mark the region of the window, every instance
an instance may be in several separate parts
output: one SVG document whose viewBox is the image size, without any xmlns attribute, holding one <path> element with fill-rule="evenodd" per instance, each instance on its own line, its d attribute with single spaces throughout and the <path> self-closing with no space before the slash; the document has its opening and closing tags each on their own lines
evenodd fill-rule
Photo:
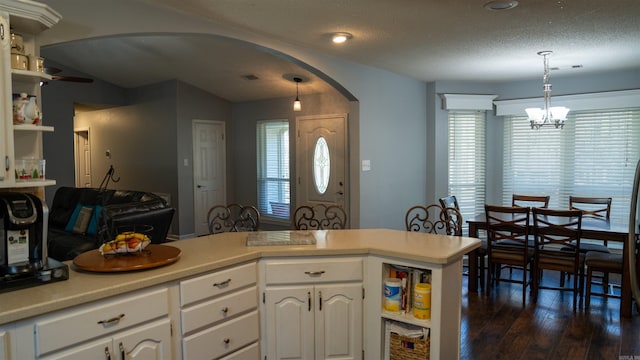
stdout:
<svg viewBox="0 0 640 360">
<path fill-rule="evenodd" d="M 551 195 L 550 208 L 568 208 L 569 195 L 596 197 L 612 197 L 611 222 L 628 223 L 630 201 L 636 165 L 640 157 L 640 109 L 604 111 L 578 111 L 570 113 L 564 129 L 547 128 L 532 130 L 526 117 L 513 116 L 505 118 L 503 186 L 503 204 L 510 204 L 512 193 L 533 194 L 546 194 Z"/>
<path fill-rule="evenodd" d="M 479 214 L 484 212 L 485 196 L 485 153 L 486 113 L 482 111 L 449 111 L 448 120 L 448 194 L 455 195 L 458 201 L 463 218 L 472 218 Z M 468 226 L 465 221 L 464 226 L 467 231 Z"/>
<path fill-rule="evenodd" d="M 282 219 L 288 220 L 290 212 L 289 144 L 289 122 L 284 120 L 257 121 L 257 160 L 258 210 L 263 214 Z"/>
</svg>

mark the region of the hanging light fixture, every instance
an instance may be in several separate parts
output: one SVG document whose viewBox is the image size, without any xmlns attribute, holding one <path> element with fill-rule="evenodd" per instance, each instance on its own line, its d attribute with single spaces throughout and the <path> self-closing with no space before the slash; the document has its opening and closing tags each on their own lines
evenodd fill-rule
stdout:
<svg viewBox="0 0 640 360">
<path fill-rule="evenodd" d="M 548 125 L 553 125 L 557 128 L 563 128 L 567 115 L 570 109 L 565 107 L 551 107 L 550 103 L 552 87 L 550 83 L 550 77 L 548 56 L 552 54 L 552 51 L 541 51 L 536 54 L 543 56 L 544 60 L 544 73 L 543 80 L 544 102 L 544 108 L 529 108 L 525 109 L 531 124 L 531 129 L 540 129 L 540 127 Z"/>
<path fill-rule="evenodd" d="M 302 80 L 300 77 L 293 77 L 293 81 L 297 82 L 296 83 L 296 96 L 295 100 L 293 104 L 293 110 L 297 112 L 301 111 L 301 101 L 299 100 L 298 87 L 299 83 L 303 81 Z"/>
</svg>

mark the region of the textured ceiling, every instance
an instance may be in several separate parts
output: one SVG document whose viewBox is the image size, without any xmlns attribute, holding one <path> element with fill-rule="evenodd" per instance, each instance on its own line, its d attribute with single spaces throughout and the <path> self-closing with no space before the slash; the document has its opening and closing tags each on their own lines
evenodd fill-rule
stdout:
<svg viewBox="0 0 640 360">
<path fill-rule="evenodd" d="M 135 0 L 138 5 L 164 8 L 226 27 L 256 34 L 423 80 L 502 81 L 542 77 L 542 58 L 535 54 L 542 50 L 554 50 L 550 63 L 556 69 L 552 77 L 635 69 L 640 70 L 640 0 L 521 0 L 518 7 L 505 11 L 488 11 L 483 6 L 486 0 L 142 0 Z M 209 90 L 234 102 L 291 95 L 292 84 L 282 79 L 282 74 L 299 73 L 311 80 L 301 88 L 301 93 L 321 92 L 327 85 L 296 65 L 254 46 L 210 36 L 181 35 L 104 38 L 46 46 L 42 52 L 47 57 L 93 76 L 127 87 L 174 77 Z M 51 0 L 52 7 L 63 14 L 63 21 L 81 22 L 83 18 L 65 15 L 79 12 L 78 6 L 94 9 L 99 0 L 74 1 Z M 339 46 L 329 43 L 327 33 L 343 30 L 354 35 L 352 40 Z M 255 74 L 265 81 L 259 85 L 242 78 L 246 74 Z M 141 17 L 142 22 L 155 20 Z"/>
</svg>

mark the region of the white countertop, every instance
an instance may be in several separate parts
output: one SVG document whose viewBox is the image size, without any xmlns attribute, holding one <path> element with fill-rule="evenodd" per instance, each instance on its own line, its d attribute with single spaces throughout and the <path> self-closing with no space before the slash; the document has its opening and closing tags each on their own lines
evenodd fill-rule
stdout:
<svg viewBox="0 0 640 360">
<path fill-rule="evenodd" d="M 480 240 L 473 238 L 436 235 L 385 229 L 356 229 L 301 232 L 290 231 L 280 232 L 265 232 L 268 240 L 271 235 L 279 241 L 288 235 L 294 238 L 298 235 L 307 236 L 311 233 L 316 241 L 311 245 L 294 245 L 246 246 L 248 233 L 225 233 L 166 243 L 182 250 L 181 258 L 176 262 L 159 268 L 138 271 L 111 273 L 98 273 L 79 271 L 69 261 L 70 271 L 68 280 L 0 294 L 0 325 L 120 294 L 168 282 L 241 263 L 266 257 L 279 257 L 337 255 L 380 255 L 435 264 L 447 264 L 458 260 L 466 253 L 480 246 Z"/>
</svg>

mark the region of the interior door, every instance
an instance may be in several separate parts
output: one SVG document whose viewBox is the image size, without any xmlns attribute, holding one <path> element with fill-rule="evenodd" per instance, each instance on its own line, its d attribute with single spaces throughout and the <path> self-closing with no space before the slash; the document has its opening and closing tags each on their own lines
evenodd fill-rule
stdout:
<svg viewBox="0 0 640 360">
<path fill-rule="evenodd" d="M 76 130 L 74 133 L 74 143 L 75 163 L 76 187 L 92 187 L 91 164 L 91 148 L 90 143 L 89 130 Z"/>
<path fill-rule="evenodd" d="M 194 206 L 195 236 L 208 234 L 207 213 L 212 206 L 218 204 L 226 204 L 226 171 L 225 128 L 224 122 L 216 121 L 194 120 L 192 124 L 193 148 Z"/>
<path fill-rule="evenodd" d="M 298 117 L 296 121 L 297 134 L 296 139 L 296 170 L 297 174 L 296 195 L 296 206 L 305 205 L 311 205 L 319 203 L 342 206 L 349 215 L 348 202 L 348 173 L 347 169 L 348 157 L 346 140 L 347 136 L 347 114 L 338 115 L 326 115 Z"/>
</svg>

